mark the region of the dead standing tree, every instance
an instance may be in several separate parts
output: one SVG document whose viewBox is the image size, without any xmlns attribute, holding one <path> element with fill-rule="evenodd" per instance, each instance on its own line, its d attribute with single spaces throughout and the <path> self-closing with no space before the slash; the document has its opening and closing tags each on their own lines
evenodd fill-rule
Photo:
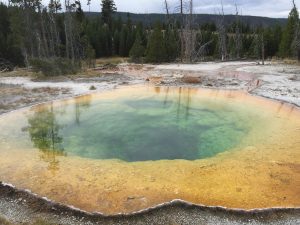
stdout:
<svg viewBox="0 0 300 225">
<path fill-rule="evenodd" d="M 48 6 L 48 9 L 49 11 L 47 15 L 48 17 L 48 21 L 49 33 L 51 55 L 55 57 L 59 57 L 60 55 L 60 51 L 59 47 L 61 44 L 59 36 L 59 34 L 57 26 L 57 16 L 58 12 L 62 9 L 61 4 L 59 0 L 51 0 Z"/>
<path fill-rule="evenodd" d="M 180 0 L 180 14 L 181 20 L 180 33 L 181 47 L 180 45 L 181 49 L 181 62 L 183 62 L 184 54 L 184 39 L 182 38 L 183 36 L 183 28 L 184 20 L 183 5 L 183 0 Z"/>
<path fill-rule="evenodd" d="M 253 33 L 253 52 L 254 55 L 257 59 L 259 61 L 261 60 L 262 62 L 261 64 L 264 65 L 265 63 L 265 40 L 263 30 L 261 27 L 260 29 L 259 29 Z M 257 63 L 259 64 L 261 63 L 259 62 Z"/>
<path fill-rule="evenodd" d="M 184 35 L 184 1 L 182 0 L 180 0 L 179 10 L 180 16 L 180 54 L 181 62 L 185 61 L 184 60 L 184 52 L 185 46 L 184 39 L 182 38 Z"/>
<path fill-rule="evenodd" d="M 73 34 L 73 28 L 72 13 L 74 13 L 72 3 L 71 5 L 70 0 L 65 0 L 65 18 L 64 23 L 66 44 L 66 57 L 70 59 L 72 59 L 72 62 L 74 65 L 75 55 L 73 40 L 74 35 Z"/>
<path fill-rule="evenodd" d="M 45 28 L 46 17 L 47 13 L 42 4 L 40 1 L 35 1 L 37 2 L 36 5 L 38 17 L 39 17 L 38 21 L 38 27 L 36 35 L 38 40 L 39 40 L 41 48 L 40 46 L 39 50 L 39 58 L 48 58 L 50 57 L 49 48 L 49 38 L 47 37 L 48 35 Z"/>
<path fill-rule="evenodd" d="M 181 55 L 180 53 L 181 62 L 185 62 L 189 63 L 194 62 L 198 60 L 204 56 L 206 49 L 213 41 L 208 41 L 207 43 L 203 43 L 199 42 L 197 46 L 197 35 L 201 37 L 201 30 L 197 28 L 197 24 L 195 24 L 194 19 L 194 0 L 179 0 L 179 6 L 175 7 L 175 13 L 178 13 L 180 17 L 180 45 Z M 170 10 L 169 5 L 167 0 L 164 0 L 165 8 L 167 14 L 168 24 L 170 25 L 171 21 Z"/>
<path fill-rule="evenodd" d="M 185 13 L 184 11 L 186 3 L 184 0 L 179 0 L 179 5 L 175 7 L 175 14 L 177 14 L 179 15 L 180 31 L 180 59 L 182 63 L 184 60 L 185 45 L 184 38 L 182 38 L 184 35 L 184 31 L 185 25 L 184 27 L 185 21 Z M 169 11 L 170 13 L 169 5 L 167 0 L 165 0 L 165 6 L 168 17 L 169 19 L 170 17 Z M 167 21 L 170 23 L 170 20 Z"/>
<path fill-rule="evenodd" d="M 196 39 L 196 32 L 194 26 L 193 6 L 193 0 L 191 0 L 187 3 L 186 8 L 186 15 L 184 19 L 184 22 L 182 30 L 183 30 L 182 35 L 181 37 L 183 46 L 182 45 L 183 50 L 182 52 L 184 61 L 187 62 L 193 62 L 195 59 Z"/>
<path fill-rule="evenodd" d="M 66 50 L 66 57 L 70 59 L 73 65 L 80 63 L 80 62 L 85 56 L 84 48 L 82 45 L 80 35 L 80 25 L 79 25 L 77 20 L 76 19 L 76 14 L 80 9 L 81 11 L 81 6 L 80 1 L 76 0 L 76 1 L 71 3 L 70 0 L 65 0 L 65 17 L 64 24 L 65 28 Z"/>
<path fill-rule="evenodd" d="M 241 55 L 242 47 L 242 40 L 240 28 L 240 17 L 238 9 L 237 4 L 235 4 L 236 10 L 236 21 L 235 30 L 235 34 L 234 38 L 235 46 L 236 59 L 240 59 Z"/>
<path fill-rule="evenodd" d="M 169 26 L 170 22 L 170 18 L 169 7 L 168 2 L 169 1 L 165 0 L 165 8 L 167 15 L 167 23 Z"/>
<path fill-rule="evenodd" d="M 73 73 L 82 68 L 82 62 L 92 50 L 88 44 L 86 44 L 85 39 L 81 37 L 81 26 L 82 20 L 80 20 L 82 14 L 81 5 L 79 0 L 76 0 L 71 3 L 72 0 L 65 0 L 65 13 L 63 14 L 57 15 L 61 7 L 59 0 L 51 0 L 49 5 L 47 7 L 42 4 L 42 0 L 14 0 L 11 4 L 15 7 L 16 15 L 12 21 L 12 30 L 16 39 L 19 43 L 24 59 L 26 66 L 31 66 L 37 71 L 42 72 L 48 75 L 64 73 Z M 59 30 L 60 22 L 59 18 L 64 17 L 64 30 L 60 34 Z M 65 38 L 61 38 L 64 32 Z"/>
<path fill-rule="evenodd" d="M 23 55 L 25 59 L 26 65 L 29 65 L 29 61 L 35 58 L 44 59 L 48 58 L 57 57 L 59 53 L 59 34 L 57 31 L 57 26 L 54 13 L 57 13 L 58 7 L 58 1 L 51 1 L 48 8 L 43 6 L 41 0 L 26 0 L 22 1 L 14 2 L 14 6 L 18 7 L 21 14 L 24 19 L 23 21 L 19 22 L 19 24 L 14 24 L 14 26 L 22 26 L 21 32 L 22 36 L 21 43 Z"/>
<path fill-rule="evenodd" d="M 263 31 L 262 31 L 261 35 L 260 39 L 261 37 L 261 51 L 262 65 L 266 64 L 265 63 L 265 40 Z"/>
<path fill-rule="evenodd" d="M 13 32 L 19 37 L 19 42 L 26 66 L 29 66 L 30 59 L 35 58 L 41 58 L 47 56 L 47 49 L 48 45 L 46 35 L 45 22 L 43 17 L 43 13 L 44 9 L 41 3 L 41 0 L 13 0 L 10 4 L 17 9 L 18 17 L 12 22 Z"/>
<path fill-rule="evenodd" d="M 175 7 L 175 14 L 179 14 L 180 22 L 180 36 L 179 34 L 180 40 L 180 56 L 181 62 L 191 62 L 193 57 L 192 58 L 196 37 L 195 32 L 193 28 L 193 0 L 180 0 L 179 5 Z M 176 20 L 172 21 L 171 18 L 169 5 L 167 0 L 164 0 L 165 8 L 167 15 L 167 22 L 170 28 L 171 26 L 175 27 Z M 174 25 L 170 24 L 174 21 Z"/>
<path fill-rule="evenodd" d="M 89 8 L 89 13 L 90 11 L 91 0 L 87 0 L 87 5 Z"/>
<path fill-rule="evenodd" d="M 223 1 L 221 1 L 221 11 L 219 11 L 219 16 L 216 22 L 217 26 L 219 41 L 219 50 L 222 61 L 228 60 L 227 59 L 228 54 L 227 49 L 227 35 L 225 23 L 225 17 L 224 10 Z"/>
</svg>

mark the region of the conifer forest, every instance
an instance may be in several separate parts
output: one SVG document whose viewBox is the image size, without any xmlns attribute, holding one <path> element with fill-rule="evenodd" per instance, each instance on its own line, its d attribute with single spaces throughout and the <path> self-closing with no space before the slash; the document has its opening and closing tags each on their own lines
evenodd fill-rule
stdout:
<svg viewBox="0 0 300 225">
<path fill-rule="evenodd" d="M 175 11 L 169 7 L 168 0 L 164 1 L 165 7 L 164 19 L 148 24 L 143 21 L 132 21 L 130 14 L 122 18 L 116 14 L 117 8 L 113 0 L 103 0 L 99 3 L 102 9 L 100 13 L 92 15 L 88 12 L 83 11 L 82 4 L 90 4 L 89 0 L 85 2 L 79 0 L 71 1 L 50 0 L 46 5 L 40 0 L 11 0 L 6 4 L 0 3 L 0 57 L 2 70 L 9 70 L 16 66 L 21 67 L 26 67 L 30 66 L 45 73 L 60 74 L 75 73 L 83 67 L 93 67 L 95 58 L 115 56 L 130 57 L 133 62 L 155 63 L 172 62 L 192 62 L 222 60 L 222 61 L 248 59 L 293 58 L 300 58 L 300 41 L 299 14 L 295 4 L 290 13 L 287 20 L 284 24 L 275 23 L 271 25 L 260 25 L 244 22 L 238 6 L 233 21 L 225 22 L 224 8 L 220 6 L 219 14 L 213 23 L 202 21 L 201 25 L 197 23 L 193 11 L 193 1 L 178 1 L 177 13 L 169 13 Z M 53 68 L 54 63 L 57 67 Z"/>
</svg>

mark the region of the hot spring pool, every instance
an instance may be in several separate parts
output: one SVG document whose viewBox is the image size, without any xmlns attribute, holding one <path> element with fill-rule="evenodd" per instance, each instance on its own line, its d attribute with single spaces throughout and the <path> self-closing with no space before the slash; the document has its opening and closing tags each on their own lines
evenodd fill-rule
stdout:
<svg viewBox="0 0 300 225">
<path fill-rule="evenodd" d="M 300 113 L 298 108 L 290 105 L 251 96 L 242 92 L 205 90 L 199 89 L 135 86 L 41 105 L 0 116 L 0 180 L 13 184 L 20 188 L 29 189 L 42 196 L 89 211 L 97 211 L 106 214 L 130 213 L 176 199 L 180 199 L 195 203 L 247 209 L 273 207 L 287 207 L 300 206 Z"/>
</svg>

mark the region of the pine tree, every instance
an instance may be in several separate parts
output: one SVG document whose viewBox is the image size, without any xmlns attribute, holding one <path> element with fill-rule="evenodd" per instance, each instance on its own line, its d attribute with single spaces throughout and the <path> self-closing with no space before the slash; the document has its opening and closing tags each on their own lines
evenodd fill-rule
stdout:
<svg viewBox="0 0 300 225">
<path fill-rule="evenodd" d="M 292 43 L 294 39 L 297 25 L 299 22 L 299 13 L 294 3 L 294 6 L 289 15 L 287 24 L 284 30 L 282 38 L 279 49 L 280 55 L 282 57 L 291 57 L 293 53 L 292 47 Z"/>
<path fill-rule="evenodd" d="M 137 37 L 133 45 L 133 46 L 130 51 L 129 54 L 130 57 L 133 62 L 141 62 L 141 58 L 143 57 L 145 52 L 145 48 L 142 44 L 141 36 L 138 34 L 137 33 Z"/>
<path fill-rule="evenodd" d="M 254 34 L 252 38 L 251 45 L 250 44 L 248 55 L 249 53 L 249 57 L 258 59 L 260 56 L 260 49 L 261 51 L 259 39 L 259 34 Z"/>
<path fill-rule="evenodd" d="M 130 19 L 130 15 L 128 12 L 127 17 L 127 24 L 126 24 L 128 32 L 127 34 L 126 43 L 126 54 L 124 55 L 129 56 L 129 52 L 131 49 L 134 43 L 135 39 L 135 35 L 133 27 L 131 17 Z"/>
<path fill-rule="evenodd" d="M 109 27 L 105 24 L 103 28 L 103 39 L 104 55 L 105 57 L 113 55 L 112 54 L 112 38 L 111 33 Z"/>
<path fill-rule="evenodd" d="M 102 37 L 102 26 L 101 21 L 97 18 L 93 18 L 89 19 L 85 28 L 85 32 L 87 35 L 89 39 L 89 41 L 94 50 L 95 48 L 96 57 L 101 57 L 102 51 L 102 47 L 101 43 Z"/>
<path fill-rule="evenodd" d="M 275 55 L 277 55 L 278 57 L 279 49 L 282 37 L 282 25 L 281 27 L 278 23 L 273 29 L 274 41 L 274 45 L 276 49 Z"/>
<path fill-rule="evenodd" d="M 119 55 L 125 57 L 127 56 L 127 48 L 126 44 L 127 42 L 128 30 L 126 26 L 124 26 L 121 31 L 120 38 L 119 51 Z"/>
<path fill-rule="evenodd" d="M 178 41 L 179 39 L 177 31 L 173 30 L 167 29 L 165 35 L 165 44 L 167 56 L 167 61 L 170 62 L 174 61 L 179 55 L 180 51 L 179 45 Z"/>
<path fill-rule="evenodd" d="M 230 59 L 234 59 L 236 55 L 236 47 L 234 37 L 228 37 L 228 47 L 229 57 Z"/>
<path fill-rule="evenodd" d="M 300 62 L 300 22 L 299 22 L 297 27 L 296 32 L 292 45 L 292 47 L 294 50 L 295 55 L 297 56 L 298 62 Z"/>
<path fill-rule="evenodd" d="M 5 58 L 7 55 L 7 39 L 10 32 L 9 28 L 10 26 L 8 13 L 8 9 L 7 8 L 4 4 L 0 3 L 0 32 L 0 58 Z"/>
<path fill-rule="evenodd" d="M 1 62 L 1 58 L 14 65 L 24 66 L 24 59 L 22 54 L 21 47 L 23 41 L 23 37 L 22 33 L 23 29 L 22 22 L 23 19 L 21 15 L 21 11 L 18 7 L 10 8 L 0 2 L 0 59 Z"/>
<path fill-rule="evenodd" d="M 102 0 L 101 7 L 102 5 L 102 14 L 101 14 L 103 22 L 109 25 L 110 29 L 112 25 L 112 17 L 113 13 L 115 13 L 117 9 L 115 4 L 114 1 L 115 0 Z"/>
<path fill-rule="evenodd" d="M 280 42 L 281 29 L 280 26 L 276 26 L 273 28 L 268 28 L 264 29 L 265 48 L 266 52 L 266 57 L 271 57 L 275 56 L 278 51 L 278 49 Z"/>
<path fill-rule="evenodd" d="M 120 38 L 120 34 L 118 30 L 117 29 L 114 33 L 113 40 L 113 51 L 114 55 L 118 55 L 119 54 Z"/>
<path fill-rule="evenodd" d="M 146 54 L 146 58 L 147 62 L 154 63 L 159 63 L 164 62 L 168 60 L 164 39 L 162 31 L 162 28 L 160 23 L 157 23 L 155 26 L 153 33 L 152 33 L 148 42 Z"/>
</svg>

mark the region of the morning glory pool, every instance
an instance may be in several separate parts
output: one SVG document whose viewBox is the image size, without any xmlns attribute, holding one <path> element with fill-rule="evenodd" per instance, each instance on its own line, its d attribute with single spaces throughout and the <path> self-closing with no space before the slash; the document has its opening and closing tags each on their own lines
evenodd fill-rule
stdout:
<svg viewBox="0 0 300 225">
<path fill-rule="evenodd" d="M 243 92 L 171 87 L 131 86 L 95 94 L 44 104 L 0 116 L 0 180 L 13 184 L 20 188 L 29 189 L 42 196 L 89 211 L 97 211 L 106 214 L 129 213 L 140 210 L 175 199 L 180 199 L 195 203 L 245 209 L 271 207 L 288 207 L 300 205 L 299 193 L 300 131 L 299 109 L 294 106 L 249 95 Z"/>
</svg>

